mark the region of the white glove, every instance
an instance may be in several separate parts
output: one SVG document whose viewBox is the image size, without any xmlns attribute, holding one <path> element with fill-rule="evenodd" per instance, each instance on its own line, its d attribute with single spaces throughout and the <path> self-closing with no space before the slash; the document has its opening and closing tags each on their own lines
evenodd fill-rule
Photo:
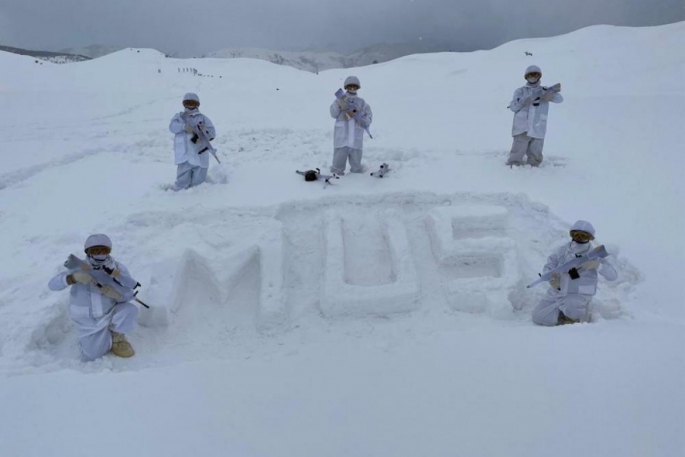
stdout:
<svg viewBox="0 0 685 457">
<path fill-rule="evenodd" d="M 93 279 L 89 274 L 80 272 L 75 272 L 71 274 L 72 279 L 76 282 L 83 284 L 89 284 L 93 282 Z"/>
<path fill-rule="evenodd" d="M 121 299 L 121 295 L 112 287 L 108 285 L 105 285 L 100 288 L 101 293 L 106 296 L 110 298 L 115 300 L 119 300 Z"/>
<path fill-rule="evenodd" d="M 594 260 L 590 260 L 580 265 L 580 267 L 585 269 L 588 270 L 593 269 L 597 269 L 600 265 L 600 264 L 599 260 L 595 259 Z"/>
<path fill-rule="evenodd" d="M 120 275 L 120 270 L 117 269 L 117 265 L 110 257 L 109 261 L 104 264 L 102 268 L 103 268 L 105 272 L 112 276 L 116 278 Z"/>
<path fill-rule="evenodd" d="M 549 101 L 553 100 L 554 96 L 555 95 L 553 91 L 548 91 L 540 98 L 544 101 Z"/>
<path fill-rule="evenodd" d="M 560 287 L 560 276 L 558 273 L 554 273 L 549 281 L 549 284 L 553 289 L 558 290 Z"/>
</svg>

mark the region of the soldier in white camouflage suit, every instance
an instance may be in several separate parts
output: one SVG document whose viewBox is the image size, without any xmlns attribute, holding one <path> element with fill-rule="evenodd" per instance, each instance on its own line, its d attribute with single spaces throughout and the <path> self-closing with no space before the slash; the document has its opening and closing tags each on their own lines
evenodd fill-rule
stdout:
<svg viewBox="0 0 685 457">
<path fill-rule="evenodd" d="M 330 115 L 336 119 L 334 129 L 334 157 L 330 171 L 338 175 L 344 175 L 348 159 L 350 164 L 350 172 L 355 173 L 363 173 L 362 163 L 363 143 L 364 131 L 372 124 L 372 109 L 362 98 L 357 96 L 357 92 L 361 87 L 359 79 L 353 75 L 345 79 L 344 88 L 346 92 L 345 97 L 335 100 L 330 108 Z M 349 106 L 354 107 L 349 110 Z"/>
<path fill-rule="evenodd" d="M 71 286 L 70 316 L 75 326 L 84 359 L 90 361 L 101 357 L 111 350 L 114 355 L 121 357 L 132 357 L 135 351 L 124 336 L 135 328 L 138 311 L 137 306 L 128 301 L 120 302 L 116 291 L 107 286 L 99 287 L 89 273 L 90 269 L 102 269 L 119 283 L 122 287 L 134 289 L 138 283 L 130 275 L 125 265 L 116 261 L 109 255 L 112 248 L 111 240 L 105 234 L 95 234 L 87 238 L 84 247 L 87 258 L 87 269 L 72 269 L 59 273 L 49 283 L 49 288 L 54 291 L 59 291 Z"/>
<path fill-rule="evenodd" d="M 590 321 L 590 301 L 597 291 L 598 273 L 610 281 L 616 280 L 618 275 L 608 258 L 590 260 L 567 272 L 555 275 L 549 282 L 549 288 L 546 295 L 539 303 L 533 312 L 533 320 L 536 324 L 548 326 Z M 570 228 L 571 241 L 557 248 L 549 257 L 543 269 L 543 274 L 548 272 L 565 263 L 589 252 L 594 246 L 590 241 L 594 240 L 595 230 L 591 223 L 579 220 Z"/>
<path fill-rule="evenodd" d="M 527 155 L 527 165 L 538 166 L 543 162 L 543 149 L 548 117 L 549 103 L 563 103 L 563 97 L 558 92 L 548 91 L 540 97 L 534 96 L 534 91 L 541 87 L 540 82 L 542 75 L 540 68 L 534 65 L 528 67 L 525 72 L 526 85 L 516 90 L 508 108 L 515 113 L 512 128 L 513 143 L 507 165 L 524 165 L 523 159 Z"/>
</svg>

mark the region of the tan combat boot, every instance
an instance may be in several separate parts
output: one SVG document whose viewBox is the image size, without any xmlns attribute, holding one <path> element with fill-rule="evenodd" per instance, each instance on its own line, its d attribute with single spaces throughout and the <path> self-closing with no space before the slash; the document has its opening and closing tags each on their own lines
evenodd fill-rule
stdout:
<svg viewBox="0 0 685 457">
<path fill-rule="evenodd" d="M 115 355 L 119 357 L 126 358 L 132 357 L 135 353 L 135 352 L 131 345 L 127 340 L 124 334 L 118 333 L 119 332 L 110 331 L 112 338 L 112 345 L 111 352 Z"/>
<path fill-rule="evenodd" d="M 575 324 L 580 323 L 580 320 L 578 320 L 572 319 L 568 317 L 562 312 L 559 313 L 558 321 L 558 325 L 564 325 Z"/>
</svg>

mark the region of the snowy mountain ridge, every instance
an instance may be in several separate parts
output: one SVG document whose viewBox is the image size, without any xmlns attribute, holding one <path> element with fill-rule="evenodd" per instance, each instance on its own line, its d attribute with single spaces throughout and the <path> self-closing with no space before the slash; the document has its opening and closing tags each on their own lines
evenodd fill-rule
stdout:
<svg viewBox="0 0 685 457">
<path fill-rule="evenodd" d="M 89 60 L 89 56 L 74 53 L 39 51 L 29 50 L 20 48 L 4 46 L 0 46 L 0 51 L 21 55 L 30 56 L 44 61 L 59 64 L 78 62 Z"/>
<path fill-rule="evenodd" d="M 253 48 L 231 48 L 209 53 L 203 56 L 213 58 L 250 58 L 264 60 L 275 64 L 290 66 L 298 69 L 316 73 L 315 72 L 333 69 L 360 67 L 389 61 L 401 57 L 413 54 L 436 52 L 448 49 L 443 46 L 423 44 L 380 44 L 360 49 L 348 54 L 324 51 L 310 51 L 292 52 Z"/>
<path fill-rule="evenodd" d="M 420 43 L 388 44 L 379 44 L 359 49 L 347 54 L 330 51 L 315 50 L 309 51 L 281 51 L 269 49 L 251 48 L 229 48 L 204 54 L 202 58 L 248 58 L 262 60 L 276 64 L 283 65 L 314 73 L 321 71 L 338 68 L 349 68 L 365 66 L 388 61 L 411 54 L 426 53 L 445 51 L 450 48 L 446 45 Z M 85 60 L 86 57 L 94 59 L 127 49 L 132 49 L 118 46 L 92 45 L 86 47 L 66 48 L 57 53 L 54 60 L 58 63 L 65 63 Z M 81 58 L 71 58 L 66 55 L 77 55 Z M 166 54 L 173 56 L 174 52 Z"/>
<path fill-rule="evenodd" d="M 72 54 L 76 54 L 86 56 L 92 59 L 98 58 L 127 48 L 122 46 L 100 45 L 95 44 L 90 46 L 80 47 L 66 48 L 61 50 L 61 52 Z"/>
<path fill-rule="evenodd" d="M 279 65 L 283 65 L 314 73 L 334 68 L 345 68 L 347 65 L 347 57 L 342 54 L 331 52 L 298 52 L 276 51 L 267 49 L 251 48 L 230 48 L 209 53 L 203 56 L 207 58 L 220 58 L 224 59 L 243 58 L 258 59 Z"/>
</svg>

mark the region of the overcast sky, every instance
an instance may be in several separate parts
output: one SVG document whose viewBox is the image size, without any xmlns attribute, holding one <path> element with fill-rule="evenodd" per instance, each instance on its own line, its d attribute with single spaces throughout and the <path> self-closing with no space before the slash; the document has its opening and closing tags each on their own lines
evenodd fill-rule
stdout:
<svg viewBox="0 0 685 457">
<path fill-rule="evenodd" d="M 426 42 L 447 44 L 455 50 L 466 50 L 490 48 L 517 38 L 548 36 L 564 33 L 589 25 L 604 24 L 639 26 L 664 24 L 685 20 L 685 0 L 30 0 L 0 0 L 0 44 L 39 50 L 54 50 L 98 44 L 126 47 L 151 47 L 166 52 L 179 51 L 185 54 L 200 54 L 230 47 L 260 47 L 284 50 L 299 50 L 307 48 L 325 48 L 346 51 L 378 43 Z"/>
</svg>

